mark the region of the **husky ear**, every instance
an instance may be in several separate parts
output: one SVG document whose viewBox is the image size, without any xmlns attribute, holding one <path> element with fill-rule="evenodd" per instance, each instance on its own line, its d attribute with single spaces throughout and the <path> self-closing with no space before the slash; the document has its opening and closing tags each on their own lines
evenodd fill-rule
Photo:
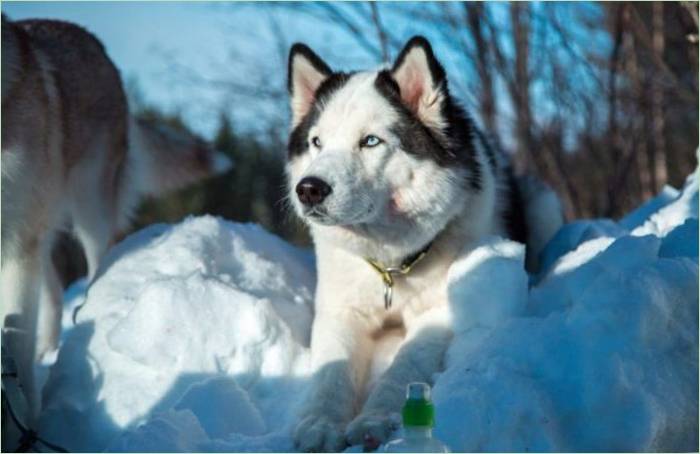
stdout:
<svg viewBox="0 0 700 454">
<path fill-rule="evenodd" d="M 288 89 L 291 101 L 292 119 L 292 125 L 295 126 L 301 121 L 308 112 L 313 104 L 315 98 L 315 94 L 321 83 L 333 73 L 330 67 L 317 56 L 310 48 L 305 45 L 300 43 L 295 43 L 290 50 L 288 65 Z"/>
<path fill-rule="evenodd" d="M 446 81 L 444 69 L 434 56 L 430 43 L 423 36 L 415 36 L 409 40 L 399 55 L 392 69 L 392 76 L 399 86 L 401 98 L 404 104 L 417 115 L 419 119 L 425 123 L 439 127 L 443 124 L 441 109 L 446 94 Z"/>
</svg>

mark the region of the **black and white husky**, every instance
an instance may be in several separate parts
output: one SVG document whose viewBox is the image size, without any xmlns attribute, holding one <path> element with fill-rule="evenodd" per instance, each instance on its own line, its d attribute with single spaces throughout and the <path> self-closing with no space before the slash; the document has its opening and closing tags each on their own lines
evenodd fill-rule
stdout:
<svg viewBox="0 0 700 454">
<path fill-rule="evenodd" d="M 315 243 L 318 277 L 311 347 L 315 378 L 294 435 L 297 447 L 305 451 L 338 451 L 348 444 L 384 442 L 394 426 L 391 414 L 400 410 L 407 382 L 429 381 L 438 370 L 452 330 L 449 322 L 428 312 L 447 305 L 447 271 L 453 261 L 486 235 L 501 235 L 526 243 L 531 257 L 563 222 L 556 196 L 542 185 L 518 184 L 505 159 L 492 148 L 450 94 L 445 73 L 426 39 L 416 36 L 407 43 L 391 69 L 349 73 L 335 72 L 305 45 L 296 43 L 290 51 L 288 88 L 291 96 L 292 117 L 288 169 L 291 197 L 296 212 L 309 226 Z M 405 335 L 398 354 L 362 404 L 363 391 L 377 340 L 383 330 L 400 325 Z"/>
</svg>

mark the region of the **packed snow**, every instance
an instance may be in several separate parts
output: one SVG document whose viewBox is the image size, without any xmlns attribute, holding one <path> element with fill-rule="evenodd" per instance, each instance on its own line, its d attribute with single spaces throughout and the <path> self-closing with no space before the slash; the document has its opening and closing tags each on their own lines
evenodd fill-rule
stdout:
<svg viewBox="0 0 700 454">
<path fill-rule="evenodd" d="M 693 174 L 681 190 L 669 188 L 621 220 L 580 221 L 566 225 L 555 236 L 542 255 L 544 270 L 535 277 L 524 273 L 522 246 L 504 239 L 490 237 L 452 266 L 448 274 L 450 306 L 456 335 L 446 355 L 445 370 L 434 377 L 433 394 L 437 417 L 435 434 L 454 451 L 696 451 L 698 444 L 698 179 Z M 83 280 L 67 290 L 62 345 L 46 379 L 40 436 L 73 451 L 292 451 L 291 434 L 300 402 L 309 383 L 309 344 L 315 277 L 313 253 L 291 246 L 255 225 L 233 223 L 211 217 L 195 217 L 174 225 L 155 225 L 134 234 L 112 249 L 89 288 Z"/>
</svg>

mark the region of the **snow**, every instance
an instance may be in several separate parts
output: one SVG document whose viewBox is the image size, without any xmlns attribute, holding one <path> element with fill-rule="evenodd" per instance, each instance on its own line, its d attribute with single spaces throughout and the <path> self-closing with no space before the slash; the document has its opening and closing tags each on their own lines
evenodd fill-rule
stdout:
<svg viewBox="0 0 700 454">
<path fill-rule="evenodd" d="M 305 373 L 314 280 L 313 256 L 308 252 L 297 250 L 257 226 L 228 223 L 211 217 L 191 218 L 174 227 L 156 225 L 134 234 L 111 251 L 77 315 L 78 323 L 67 333 L 44 391 L 44 409 L 40 424 L 42 434 L 71 450 L 138 449 L 173 450 L 175 445 L 184 449 L 228 429 L 233 433 L 260 435 L 269 427 L 283 426 L 291 416 L 277 407 L 281 400 L 298 393 Z M 193 437 L 154 437 L 154 433 L 179 431 L 191 426 Z M 213 421 L 232 412 L 236 415 L 221 428 Z M 202 439 L 193 436 L 200 431 L 208 435 Z M 200 398 L 207 402 L 208 409 L 197 403 Z M 135 428 L 134 433 L 123 433 L 126 428 Z"/>
<path fill-rule="evenodd" d="M 543 252 L 544 271 L 533 278 L 523 271 L 523 246 L 501 238 L 488 238 L 453 264 L 448 274 L 450 307 L 456 333 L 445 358 L 445 371 L 436 375 L 433 390 L 437 419 L 435 435 L 456 451 L 695 451 L 698 443 L 698 177 L 691 175 L 681 190 L 669 188 L 618 222 L 603 219 L 576 222 L 563 227 Z M 64 332 L 57 358 L 48 370 L 39 430 L 42 437 L 74 451 L 290 451 L 297 409 L 309 383 L 309 342 L 315 274 L 313 253 L 293 247 L 255 225 L 233 223 L 211 217 L 193 217 L 175 225 L 154 225 L 134 234 L 112 249 L 91 286 L 80 280 L 66 292 Z M 71 318 L 74 308 L 83 303 L 74 326 Z"/>
</svg>

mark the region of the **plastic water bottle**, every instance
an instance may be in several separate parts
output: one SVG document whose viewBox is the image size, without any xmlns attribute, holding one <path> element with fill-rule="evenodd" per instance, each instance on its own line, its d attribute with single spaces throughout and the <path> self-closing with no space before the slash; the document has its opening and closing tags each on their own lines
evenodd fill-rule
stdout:
<svg viewBox="0 0 700 454">
<path fill-rule="evenodd" d="M 434 425 L 434 407 L 431 400 L 429 384 L 423 383 L 410 383 L 407 387 L 407 398 L 402 410 L 403 436 L 384 445 L 382 452 L 421 453 L 429 452 L 442 453 L 448 453 L 451 451 L 443 443 L 432 437 L 432 429 Z"/>
</svg>

